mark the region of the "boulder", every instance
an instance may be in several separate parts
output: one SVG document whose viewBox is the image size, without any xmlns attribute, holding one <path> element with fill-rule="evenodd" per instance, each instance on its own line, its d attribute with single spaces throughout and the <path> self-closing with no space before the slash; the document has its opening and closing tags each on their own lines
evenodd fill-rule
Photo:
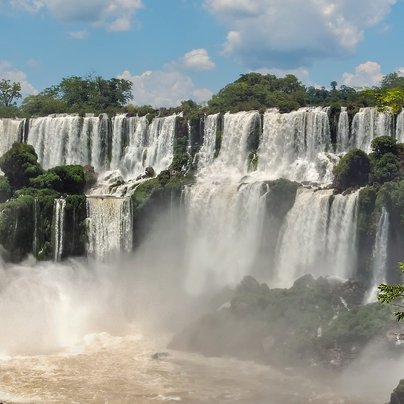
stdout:
<svg viewBox="0 0 404 404">
<path fill-rule="evenodd" d="M 401 379 L 397 387 L 393 390 L 389 403 L 390 404 L 404 404 L 404 379 Z"/>
</svg>

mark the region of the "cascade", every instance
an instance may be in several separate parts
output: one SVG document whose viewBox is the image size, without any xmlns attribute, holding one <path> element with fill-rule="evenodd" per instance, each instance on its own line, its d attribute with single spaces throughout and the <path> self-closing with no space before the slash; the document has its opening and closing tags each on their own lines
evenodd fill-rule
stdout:
<svg viewBox="0 0 404 404">
<path fill-rule="evenodd" d="M 276 264 L 276 271 L 273 281 L 282 287 L 291 286 L 296 279 L 306 273 L 312 273 L 315 277 L 330 275 L 337 276 L 345 279 L 353 275 L 356 262 L 356 232 L 358 191 L 346 196 L 340 195 L 332 196 L 332 190 L 325 190 L 313 191 L 312 189 L 300 188 L 297 194 L 295 204 L 287 215 L 278 242 Z"/>
<path fill-rule="evenodd" d="M 259 248 L 265 209 L 266 186 L 259 182 L 240 185 L 229 183 L 219 182 L 206 186 L 198 184 L 186 191 L 185 202 L 188 207 L 188 239 L 186 264 L 188 269 L 186 284 L 188 290 L 195 293 L 210 287 L 221 286 L 237 283 L 244 276 L 250 273 Z"/>
<path fill-rule="evenodd" d="M 351 145 L 353 147 L 361 149 L 368 153 L 371 151 L 371 141 L 376 137 L 387 135 L 392 137 L 393 133 L 392 131 L 393 125 L 393 117 L 392 113 L 385 111 L 382 112 L 373 107 L 368 107 L 364 108 L 361 108 L 359 112 L 355 114 L 352 124 Z"/>
<path fill-rule="evenodd" d="M 213 160 L 215 155 L 216 139 L 217 130 L 218 124 L 218 120 L 219 114 L 213 114 L 205 117 L 204 124 L 204 141 L 202 146 L 198 154 L 198 169 L 200 170 L 210 164 Z"/>
<path fill-rule="evenodd" d="M 283 115 L 276 109 L 268 110 L 264 115 L 264 124 L 262 140 L 258 152 L 258 171 L 264 174 L 271 179 L 276 179 L 281 177 L 296 181 L 306 181 L 328 183 L 332 181 L 332 170 L 338 159 L 330 153 L 325 153 L 329 150 L 331 141 L 329 121 L 327 112 L 322 108 L 303 108 Z"/>
<path fill-rule="evenodd" d="M 38 248 L 39 230 L 38 231 L 39 225 L 39 205 L 38 200 L 36 197 L 34 200 L 34 227 L 33 242 L 33 246 L 32 251 L 34 255 L 35 256 L 36 256 L 38 252 Z"/>
<path fill-rule="evenodd" d="M 341 107 L 341 111 L 339 116 L 337 132 L 337 153 L 342 153 L 347 151 L 349 147 L 349 137 L 350 133 L 349 128 L 349 119 L 347 109 L 346 107 Z"/>
<path fill-rule="evenodd" d="M 157 173 L 158 173 L 168 168 L 172 161 L 174 150 L 174 141 L 177 115 L 170 115 L 172 116 L 158 118 L 154 118 L 148 129 L 146 143 L 144 153 L 144 167 L 152 166 Z"/>
<path fill-rule="evenodd" d="M 0 157 L 9 150 L 14 142 L 18 142 L 22 140 L 22 132 L 24 125 L 25 120 L 21 119 L 0 118 Z"/>
<path fill-rule="evenodd" d="M 145 160 L 147 153 L 145 146 L 148 125 L 146 116 L 141 117 L 131 117 L 127 118 L 128 136 L 128 146 L 124 149 L 124 154 L 119 167 L 123 175 L 127 178 L 134 178 L 138 175 L 144 172 L 146 167 Z"/>
<path fill-rule="evenodd" d="M 65 211 L 66 201 L 63 197 L 58 199 L 55 199 L 54 204 L 54 247 L 54 261 L 57 262 L 61 260 L 63 252 L 63 244 L 65 225 L 65 221 L 64 219 L 65 215 Z"/>
<path fill-rule="evenodd" d="M 108 150 L 108 119 L 106 115 L 102 115 L 99 117 L 87 116 L 83 118 L 75 115 L 52 115 L 47 117 L 33 118 L 30 121 L 27 143 L 33 145 L 38 155 L 39 162 L 46 169 L 59 165 L 70 164 L 92 165 L 96 171 L 101 171 L 106 169 Z"/>
<path fill-rule="evenodd" d="M 241 112 L 234 114 L 225 114 L 221 149 L 218 156 L 210 165 L 199 167 L 196 184 L 186 190 L 185 195 L 185 204 L 187 208 L 188 234 L 187 256 L 188 276 L 186 282 L 189 290 L 196 292 L 195 288 L 204 288 L 206 282 L 210 281 L 215 285 L 223 285 L 236 282 L 244 275 L 249 273 L 250 267 L 254 260 L 255 252 L 258 247 L 259 226 L 263 221 L 259 219 L 264 213 L 264 190 L 261 183 L 240 184 L 241 176 L 247 172 L 248 139 L 259 122 L 259 114 L 255 112 Z M 210 141 L 209 137 L 205 139 L 205 143 Z"/>
<path fill-rule="evenodd" d="M 372 278 L 370 287 L 364 298 L 364 303 L 367 304 L 377 301 L 378 285 L 382 283 L 386 283 L 387 260 L 388 256 L 388 244 L 389 222 L 389 216 L 387 211 L 383 206 L 378 225 L 372 255 Z"/>
<path fill-rule="evenodd" d="M 402 109 L 402 111 L 398 114 L 396 124 L 396 138 L 398 143 L 403 143 L 404 141 L 404 109 Z"/>
<path fill-rule="evenodd" d="M 239 112 L 235 114 L 226 113 L 224 116 L 222 141 L 219 154 L 213 165 L 215 170 L 218 169 L 229 169 L 233 170 L 239 174 L 247 173 L 248 142 L 249 138 L 260 123 L 260 116 L 258 112 L 254 111 L 250 111 L 248 112 Z"/>
<path fill-rule="evenodd" d="M 132 179 L 143 173 L 146 166 L 152 166 L 157 173 L 169 167 L 173 157 L 176 120 L 176 115 L 154 119 L 149 126 L 146 117 L 128 117 L 124 114 L 119 114 L 112 118 L 111 125 L 107 114 L 96 117 L 89 114 L 84 117 L 76 115 L 52 115 L 45 117 L 30 119 L 27 143 L 32 144 L 37 152 L 40 164 L 46 169 L 59 165 L 70 164 L 92 165 L 97 173 L 102 173 L 108 170 L 119 170 L 126 179 Z"/>
<path fill-rule="evenodd" d="M 114 170 L 119 168 L 121 159 L 123 156 L 123 152 L 125 145 L 125 136 L 126 132 L 125 130 L 126 114 L 118 114 L 112 118 L 112 134 L 113 132 L 112 141 L 112 149 L 110 169 Z"/>
<path fill-rule="evenodd" d="M 130 198 L 104 197 L 93 197 L 87 197 L 88 225 L 88 244 L 87 251 L 89 255 L 99 260 L 106 261 L 122 251 L 129 253 L 132 249 L 133 230 L 131 202 Z"/>
</svg>

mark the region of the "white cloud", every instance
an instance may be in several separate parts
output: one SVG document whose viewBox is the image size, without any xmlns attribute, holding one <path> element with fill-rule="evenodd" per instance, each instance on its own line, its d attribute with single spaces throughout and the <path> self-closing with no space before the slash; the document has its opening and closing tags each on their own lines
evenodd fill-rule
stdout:
<svg viewBox="0 0 404 404">
<path fill-rule="evenodd" d="M 263 74 L 270 74 L 274 75 L 278 77 L 284 77 L 289 74 L 295 75 L 298 79 L 304 83 L 308 83 L 309 81 L 309 71 L 302 67 L 298 67 L 300 68 L 292 69 L 280 69 L 276 68 L 268 69 L 258 69 L 254 71 Z"/>
<path fill-rule="evenodd" d="M 74 31 L 68 32 L 68 35 L 73 38 L 78 40 L 82 40 L 87 38 L 88 36 L 88 31 L 86 30 L 81 30 L 79 31 Z"/>
<path fill-rule="evenodd" d="M 27 79 L 27 75 L 22 71 L 15 69 L 9 61 L 0 60 L 0 79 L 4 79 L 9 80 L 13 82 L 19 82 L 21 85 L 21 92 L 24 97 L 28 95 L 37 94 L 38 92 L 34 87 Z"/>
<path fill-rule="evenodd" d="M 381 70 L 381 66 L 377 63 L 372 61 L 368 61 L 355 67 L 354 73 L 345 72 L 342 76 L 341 82 L 345 85 L 358 88 L 363 87 L 370 87 L 379 85 L 383 78 L 383 74 Z"/>
<path fill-rule="evenodd" d="M 399 75 L 400 76 L 404 76 L 404 67 L 400 67 L 396 70 Z"/>
<path fill-rule="evenodd" d="M 358 43 L 362 40 L 366 29 L 377 24 L 383 20 L 397 0 L 253 0 L 204 0 L 205 7 L 221 21 L 228 29 L 227 38 L 224 45 L 224 52 L 235 57 L 246 66 L 254 69 L 267 67 L 288 68 L 293 68 L 310 65 L 314 59 L 335 56 L 339 57 L 353 53 Z"/>
<path fill-rule="evenodd" d="M 34 13 L 46 8 L 52 16 L 58 20 L 70 22 L 86 22 L 98 25 L 103 26 L 112 31 L 118 31 L 129 30 L 131 26 L 131 20 L 135 11 L 143 7 L 142 0 L 47 0 L 3 0 L 6 6 L 16 9 Z"/>
<path fill-rule="evenodd" d="M 202 48 L 197 48 L 199 49 L 194 49 L 186 53 L 182 58 L 182 63 L 185 68 L 192 70 L 210 70 L 215 67 L 215 63 L 211 61 L 207 50 Z"/>
<path fill-rule="evenodd" d="M 133 83 L 133 102 L 138 105 L 145 105 L 149 104 L 155 107 L 171 107 L 179 105 L 182 100 L 192 99 L 197 102 L 207 101 L 212 96 L 212 92 L 208 89 L 204 88 L 196 88 L 190 77 L 175 71 L 147 71 L 139 75 L 133 75 L 127 70 L 117 77 L 128 80 Z"/>
</svg>

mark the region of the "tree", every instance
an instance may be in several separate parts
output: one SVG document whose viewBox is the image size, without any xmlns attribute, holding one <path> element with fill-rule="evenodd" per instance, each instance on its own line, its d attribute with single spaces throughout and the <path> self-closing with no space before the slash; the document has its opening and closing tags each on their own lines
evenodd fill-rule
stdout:
<svg viewBox="0 0 404 404">
<path fill-rule="evenodd" d="M 21 188 L 29 185 L 30 179 L 38 176 L 43 172 L 38 162 L 38 158 L 33 146 L 21 143 L 14 143 L 9 151 L 6 152 L 0 159 L 0 168 L 4 173 L 13 188 Z"/>
<path fill-rule="evenodd" d="M 382 284 L 378 286 L 379 291 L 378 296 L 378 300 L 382 303 L 393 303 L 394 306 L 401 309 L 393 313 L 398 321 L 404 319 L 404 306 L 401 302 L 404 297 L 404 284 L 392 284 L 390 285 L 386 284 Z M 403 273 L 404 271 L 404 263 L 400 263 L 400 268 Z"/>
<path fill-rule="evenodd" d="M 332 89 L 332 91 L 336 91 L 336 88 L 338 84 L 336 81 L 332 81 L 330 84 L 330 85 Z"/>
<path fill-rule="evenodd" d="M 10 80 L 2 79 L 0 81 L 0 105 L 2 105 L 8 107 L 15 104 L 14 100 L 22 97 L 21 92 L 21 84 L 17 82 L 11 82 Z"/>
<path fill-rule="evenodd" d="M 404 89 L 404 77 L 399 75 L 397 72 L 393 72 L 383 77 L 380 88 L 383 90 L 392 89 Z"/>
<path fill-rule="evenodd" d="M 58 84 L 45 89 L 39 94 L 35 96 L 29 96 L 23 101 L 22 110 L 28 114 L 37 114 L 44 115 L 57 112 L 77 112 L 81 113 L 88 112 L 100 113 L 113 109 L 122 109 L 132 97 L 132 83 L 127 80 L 114 78 L 107 80 L 99 76 L 94 77 L 90 75 L 85 77 L 73 76 L 65 78 Z"/>
<path fill-rule="evenodd" d="M 333 171 L 335 177 L 333 185 L 338 191 L 342 191 L 352 187 L 357 187 L 366 185 L 368 182 L 371 169 L 371 163 L 369 157 L 364 151 L 357 149 L 351 149 L 346 155 L 342 157 L 338 164 Z"/>
</svg>

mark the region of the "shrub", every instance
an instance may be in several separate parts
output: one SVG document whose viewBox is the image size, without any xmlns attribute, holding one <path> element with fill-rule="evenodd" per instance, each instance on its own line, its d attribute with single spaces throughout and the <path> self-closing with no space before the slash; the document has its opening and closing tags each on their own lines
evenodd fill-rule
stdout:
<svg viewBox="0 0 404 404">
<path fill-rule="evenodd" d="M 391 153 L 397 156 L 398 152 L 398 148 L 396 143 L 396 139 L 393 138 L 389 136 L 379 136 L 381 137 L 374 138 L 371 143 L 372 150 L 377 158 L 382 157 L 384 154 Z"/>
<path fill-rule="evenodd" d="M 42 169 L 37 161 L 38 158 L 33 146 L 21 143 L 14 143 L 9 151 L 6 152 L 0 159 L 0 168 L 4 173 L 12 188 L 21 188 L 29 185 L 29 180 L 42 174 Z"/>
<path fill-rule="evenodd" d="M 374 157 L 372 160 L 372 169 L 371 178 L 372 182 L 380 183 L 381 184 L 385 182 L 391 181 L 398 177 L 400 172 L 400 160 L 396 155 L 391 152 L 387 152 L 379 157 Z"/>
<path fill-rule="evenodd" d="M 338 191 L 342 191 L 352 187 L 358 187 L 366 185 L 369 180 L 369 176 L 371 169 L 371 163 L 369 158 L 366 153 L 358 149 L 351 149 L 346 155 L 342 157 L 337 166 L 335 167 L 333 172 L 335 177 L 333 185 Z"/>
<path fill-rule="evenodd" d="M 11 188 L 8 180 L 7 177 L 3 176 L 0 176 L 0 203 L 4 202 L 10 198 L 11 196 Z"/>
</svg>

